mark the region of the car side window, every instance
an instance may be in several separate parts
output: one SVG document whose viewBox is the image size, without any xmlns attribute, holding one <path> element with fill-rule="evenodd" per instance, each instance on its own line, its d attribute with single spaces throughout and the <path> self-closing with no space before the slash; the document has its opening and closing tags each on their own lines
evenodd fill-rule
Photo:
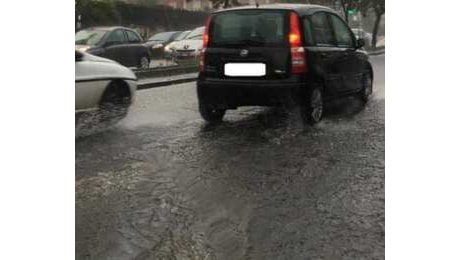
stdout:
<svg viewBox="0 0 460 260">
<path fill-rule="evenodd" d="M 312 46 L 313 44 L 313 35 L 311 26 L 311 22 L 309 18 L 308 17 L 304 17 L 302 22 L 303 22 L 304 33 L 304 37 L 306 45 L 308 46 Z"/>
<path fill-rule="evenodd" d="M 116 30 L 112 32 L 111 32 L 107 40 L 108 43 L 117 44 L 125 42 L 125 38 L 124 34 L 122 30 Z"/>
<path fill-rule="evenodd" d="M 131 31 L 126 30 L 126 33 L 128 38 L 128 42 L 133 43 L 140 43 L 141 41 L 141 40 L 137 34 Z"/>
<path fill-rule="evenodd" d="M 315 44 L 320 46 L 322 45 L 331 46 L 335 45 L 334 34 L 327 17 L 326 13 L 322 12 L 321 12 L 313 14 L 312 17 L 312 29 L 314 37 L 315 43 Z"/>
<path fill-rule="evenodd" d="M 330 15 L 336 38 L 337 45 L 340 47 L 353 47 L 353 38 L 350 31 L 348 27 L 341 19 L 334 15 Z"/>
</svg>

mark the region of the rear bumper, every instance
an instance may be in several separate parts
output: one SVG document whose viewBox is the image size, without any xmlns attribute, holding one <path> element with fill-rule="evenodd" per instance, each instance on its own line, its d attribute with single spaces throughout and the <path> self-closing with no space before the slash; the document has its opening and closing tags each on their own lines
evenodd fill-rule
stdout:
<svg viewBox="0 0 460 260">
<path fill-rule="evenodd" d="M 199 99 L 211 104 L 222 105 L 228 108 L 232 108 L 240 106 L 279 106 L 285 104 L 296 103 L 300 97 L 301 92 L 306 84 L 299 80 L 297 81 L 292 79 L 288 80 L 264 80 L 260 81 L 238 80 L 224 80 L 220 79 L 216 80 L 210 79 L 204 79 L 200 77 L 197 82 L 198 95 Z"/>
</svg>

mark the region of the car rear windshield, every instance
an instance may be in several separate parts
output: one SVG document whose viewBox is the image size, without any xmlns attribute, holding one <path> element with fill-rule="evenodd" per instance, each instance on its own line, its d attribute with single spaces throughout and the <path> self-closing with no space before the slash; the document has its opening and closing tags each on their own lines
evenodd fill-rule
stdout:
<svg viewBox="0 0 460 260">
<path fill-rule="evenodd" d="M 241 10 L 239 11 L 225 12 L 214 16 L 212 20 L 210 34 L 210 46 L 278 46 L 287 44 L 287 35 L 288 25 L 287 14 L 285 11 L 271 10 Z"/>
<path fill-rule="evenodd" d="M 98 44 L 107 32 L 108 31 L 102 30 L 82 30 L 78 32 L 77 32 L 75 36 L 75 44 L 82 45 L 87 45 L 94 46 Z"/>
</svg>

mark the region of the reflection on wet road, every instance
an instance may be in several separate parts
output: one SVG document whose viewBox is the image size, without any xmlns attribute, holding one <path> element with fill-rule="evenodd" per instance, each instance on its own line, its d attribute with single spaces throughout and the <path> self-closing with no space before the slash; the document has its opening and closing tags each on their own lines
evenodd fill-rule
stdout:
<svg viewBox="0 0 460 260">
<path fill-rule="evenodd" d="M 303 129 L 296 113 L 288 113 L 281 109 L 245 108 L 229 112 L 222 125 L 208 126 L 199 118 L 194 83 L 185 84 L 150 90 L 139 91 L 129 115 L 117 128 L 103 133 L 76 140 L 76 259 L 361 259 L 384 259 L 384 146 L 385 118 L 384 55 L 372 58 L 376 76 L 374 97 L 364 108 L 354 97 L 329 104 L 325 119 L 316 127 Z"/>
</svg>

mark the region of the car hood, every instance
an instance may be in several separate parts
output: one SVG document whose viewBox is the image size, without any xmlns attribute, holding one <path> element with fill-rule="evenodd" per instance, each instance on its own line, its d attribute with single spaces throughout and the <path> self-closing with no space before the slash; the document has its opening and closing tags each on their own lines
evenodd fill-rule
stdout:
<svg viewBox="0 0 460 260">
<path fill-rule="evenodd" d="M 136 76 L 131 69 L 121 65 L 114 61 L 107 59 L 95 56 L 87 53 L 83 53 L 82 62 L 93 63 L 93 66 L 86 66 L 80 67 L 80 73 L 75 75 L 76 81 L 83 80 L 111 79 L 111 78 L 115 79 L 117 78 L 133 80 L 137 80 Z"/>
<path fill-rule="evenodd" d="M 164 43 L 168 41 L 166 40 L 150 40 L 146 41 L 146 43 Z"/>
</svg>

